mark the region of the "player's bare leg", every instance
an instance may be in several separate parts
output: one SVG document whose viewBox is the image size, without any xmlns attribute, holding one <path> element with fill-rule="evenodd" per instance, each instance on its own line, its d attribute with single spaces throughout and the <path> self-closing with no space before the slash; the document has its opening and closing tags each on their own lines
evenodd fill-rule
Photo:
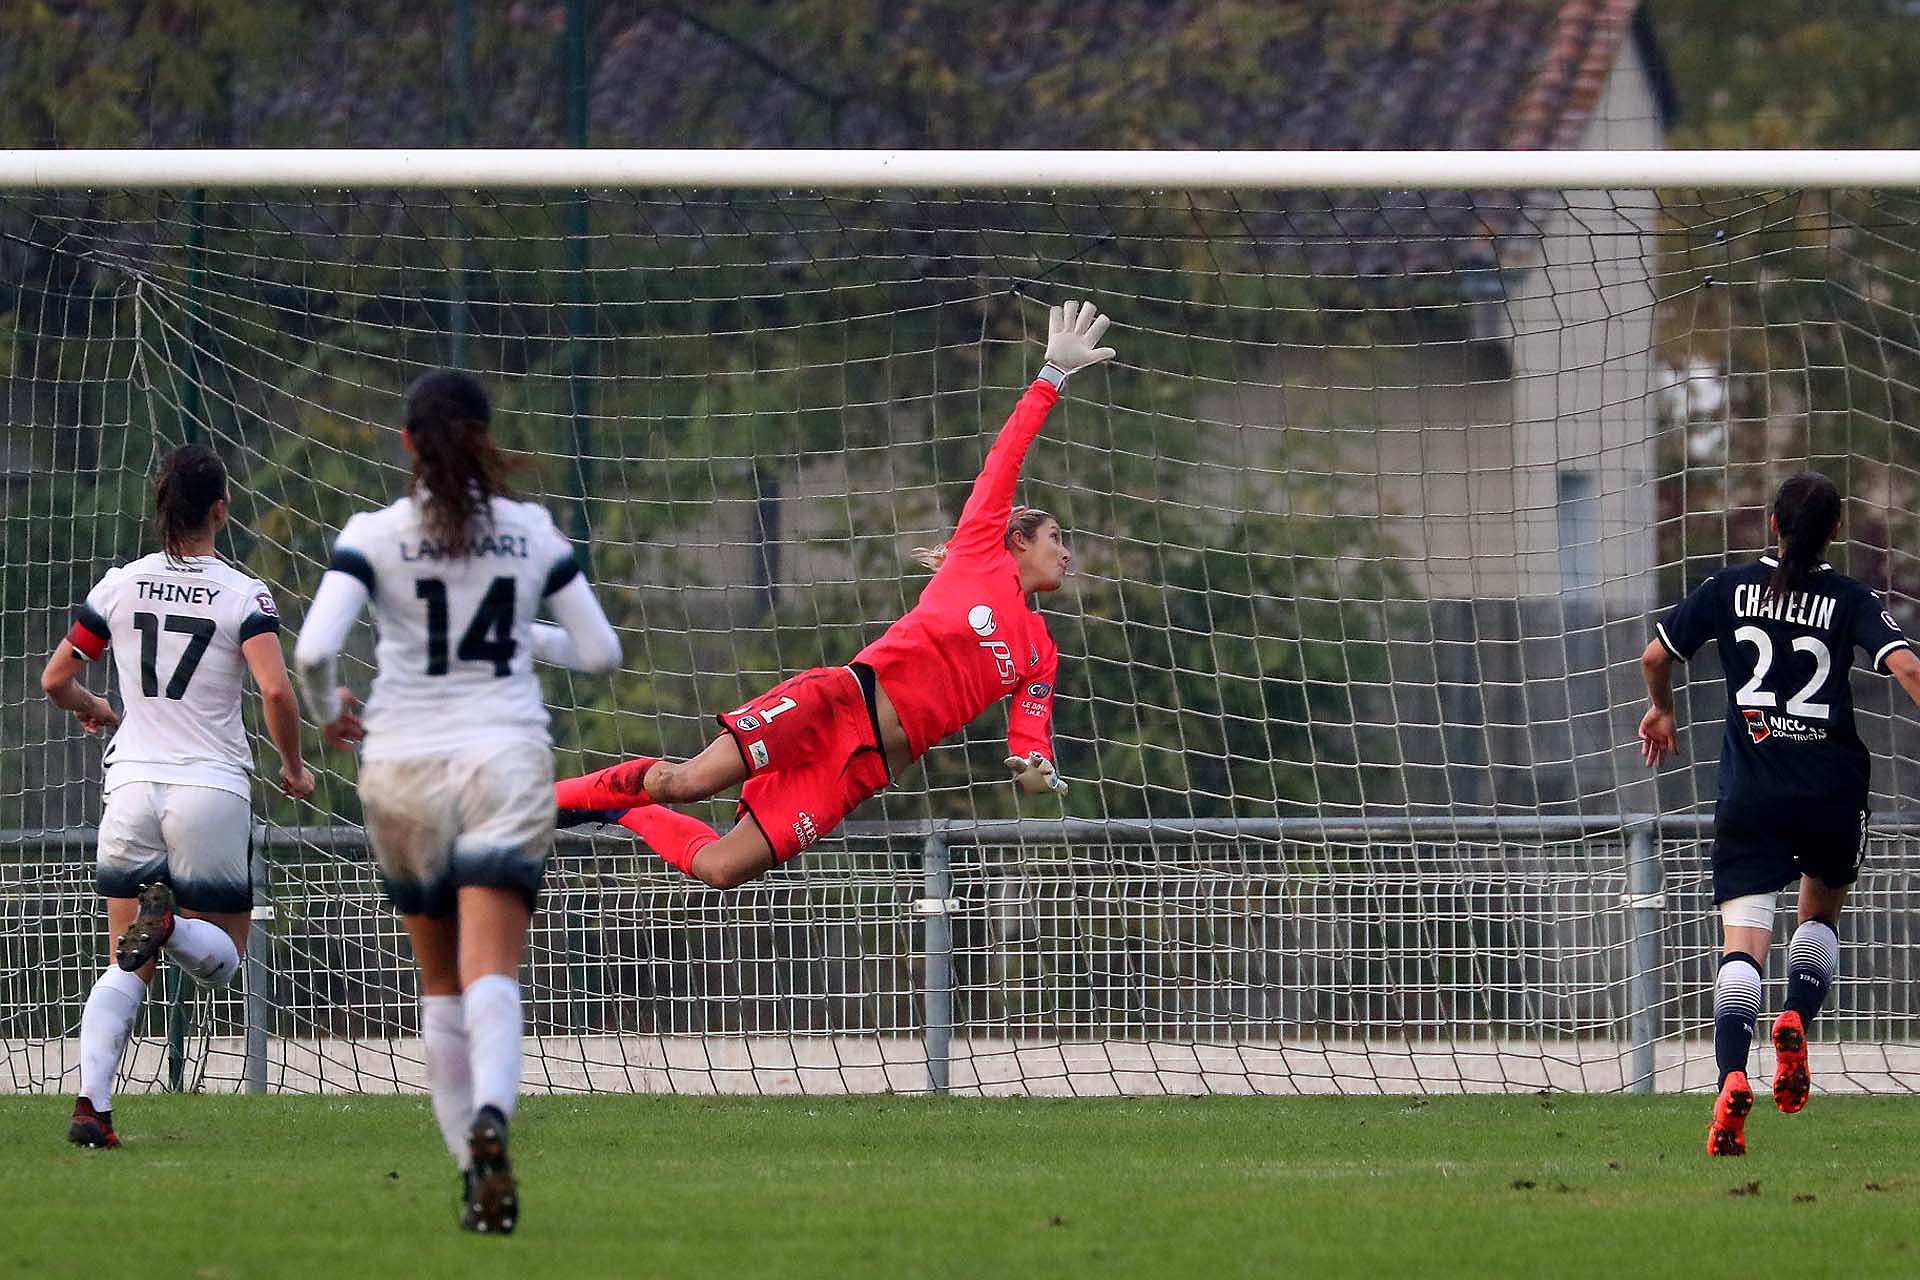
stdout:
<svg viewBox="0 0 1920 1280">
<path fill-rule="evenodd" d="M 177 908 L 168 885 L 159 882 L 146 887 L 137 898 L 107 898 L 109 933 L 115 940 L 115 965 L 94 984 L 81 1025 L 81 1090 L 74 1107 L 67 1139 L 83 1147 L 112 1148 L 119 1145 L 112 1118 L 111 1087 L 117 1064 L 152 978 L 159 954 L 165 949 L 180 969 L 204 983 L 223 986 L 238 974 L 250 921 L 248 913 L 208 913 Z"/>
<path fill-rule="evenodd" d="M 738 887 L 767 873 L 776 865 L 770 844 L 756 822 L 751 817 L 743 819 L 725 835 L 701 848 L 692 860 L 692 875 L 712 887 L 725 890 Z"/>
<path fill-rule="evenodd" d="M 684 804 L 704 800 L 737 786 L 748 777 L 748 769 L 737 744 L 730 735 L 721 734 L 692 759 L 684 762 L 659 761 L 648 770 L 645 781 L 647 792 L 657 803 Z"/>
<path fill-rule="evenodd" d="M 1789 946 L 1786 1007 L 1773 1024 L 1771 1036 L 1776 1058 L 1772 1089 L 1777 1109 L 1790 1115 L 1803 1109 L 1810 1095 L 1811 1084 L 1807 1038 L 1815 1015 L 1825 1002 L 1837 965 L 1837 923 L 1848 889 L 1831 887 L 1812 877 L 1802 877 L 1798 903 L 1798 926 Z"/>
<path fill-rule="evenodd" d="M 777 865 L 769 842 L 752 817 L 745 817 L 723 836 L 701 820 L 656 805 L 631 811 L 618 817 L 619 824 L 632 831 L 669 864 L 716 889 L 733 889 L 759 877 Z"/>
<path fill-rule="evenodd" d="M 734 740 L 723 733 L 691 760 L 677 763 L 643 756 L 579 777 L 556 782 L 557 826 L 566 829 L 587 821 L 618 822 L 622 812 L 658 803 L 685 804 L 707 799 L 736 786 L 747 778 L 747 767 Z"/>
</svg>

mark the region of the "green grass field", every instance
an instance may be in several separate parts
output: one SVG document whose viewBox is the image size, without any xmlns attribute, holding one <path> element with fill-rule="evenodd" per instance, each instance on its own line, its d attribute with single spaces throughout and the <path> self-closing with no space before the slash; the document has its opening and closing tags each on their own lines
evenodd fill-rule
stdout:
<svg viewBox="0 0 1920 1280">
<path fill-rule="evenodd" d="M 116 1114 L 125 1147 L 115 1152 L 77 1152 L 63 1143 L 67 1099 L 0 1099 L 0 1276 L 48 1276 L 782 1276 L 1110 1277 L 1115 1276 L 1920 1276 L 1920 1103 L 1898 1098 L 1817 1098 L 1800 1117 L 1756 1112 L 1746 1159 L 1710 1161 L 1701 1151 L 1706 1099 L 1553 1096 L 1486 1098 L 1062 1100 L 539 1098 L 525 1102 L 515 1134 L 524 1219 L 514 1238 L 473 1238 L 454 1229 L 455 1180 L 422 1098 L 125 1097 Z"/>
</svg>

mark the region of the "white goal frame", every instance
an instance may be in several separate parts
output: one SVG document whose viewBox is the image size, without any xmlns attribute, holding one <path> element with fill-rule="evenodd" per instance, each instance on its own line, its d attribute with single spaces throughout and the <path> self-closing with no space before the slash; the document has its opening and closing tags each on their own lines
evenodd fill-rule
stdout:
<svg viewBox="0 0 1920 1280">
<path fill-rule="evenodd" d="M 729 150 L 556 149 L 288 149 L 280 150 L 0 150 L 0 189 L 158 188 L 162 187 L 502 189 L 708 187 L 740 189 L 975 188 L 1131 189 L 1196 188 L 1391 190 L 1448 188 L 1593 190 L 1661 188 L 1920 188 L 1920 150 L 1337 151 Z"/>
<path fill-rule="evenodd" d="M 0 192 L 120 191 L 425 191 L 646 192 L 671 189 L 772 192 L 998 192 L 1013 197 L 1048 191 L 1216 192 L 1255 191 L 1542 193 L 1920 191 L 1920 150 L 1337 151 L 436 149 L 124 150 L 0 150 Z M 949 830 L 945 820 L 912 831 L 892 825 L 855 834 L 925 845 L 903 906 L 923 929 L 923 1040 L 895 1062 L 883 1046 L 875 1063 L 779 1064 L 774 1073 L 817 1071 L 843 1081 L 863 1069 L 879 1087 L 986 1093 L 1025 1087 L 1024 1043 L 970 1044 L 953 1008 L 954 918 L 962 909 L 968 865 L 958 892 L 948 845 L 976 851 L 1066 835 L 1144 845 L 1246 837 L 1420 846 L 1426 836 L 1479 839 L 1490 847 L 1519 834 L 1543 843 L 1604 835 L 1618 844 L 1619 883 L 1594 890 L 1594 911 L 1619 910 L 1629 927 L 1625 985 L 1634 1015 L 1607 1063 L 1586 1060 L 1577 1047 L 1537 1051 L 1539 1078 L 1503 1076 L 1499 1044 L 1485 1046 L 1491 1076 L 1477 1080 L 1469 1069 L 1441 1088 L 1592 1087 L 1643 1090 L 1689 1087 L 1687 1045 L 1667 1044 L 1650 1012 L 1668 1002 L 1659 986 L 1659 936 L 1670 911 L 1660 869 L 1661 839 L 1696 847 L 1704 830 L 1701 815 L 1628 812 L 1480 823 L 1452 817 L 1287 819 L 1271 825 L 1237 820 L 982 820 Z M 1912 1088 L 1920 1079 L 1920 1044 L 1902 1044 L 1871 1062 L 1827 1062 L 1878 1087 Z M 268 1032 L 249 988 L 243 1039 L 226 1057 L 241 1063 L 240 1088 L 268 1088 Z M 1129 1073 L 1150 1080 L 1163 1070 L 1200 1077 L 1209 1069 L 1203 1055 L 1169 1069 L 1159 1058 L 1184 1047 L 1141 1040 L 1128 1062 L 1103 1068 L 1124 1092 Z M 1905 817 L 1875 830 L 1886 860 L 1920 889 L 1920 823 Z M 1384 1087 L 1426 1089 L 1420 1042 L 1407 1040 L 1408 1076 L 1383 1078 Z M 84 844 L 77 829 L 8 833 L 15 843 Z M 1345 1091 L 1343 1078 L 1281 1074 L 1285 1089 Z M 609 1077 L 671 1072 L 664 1047 L 660 1065 L 620 1057 Z M 354 842 L 344 827 L 323 837 L 290 828 L 281 835 L 327 847 Z M 1321 1058 L 1366 1055 L 1364 1044 L 1314 1046 Z M 773 1088 L 748 1069 L 745 1088 Z M 1056 1071 L 1077 1089 L 1072 1062 Z M 264 929 L 249 963 L 263 963 Z M 415 1087 L 417 1079 L 395 1075 L 392 1087 Z M 170 1069 L 178 1088 L 180 1045 Z M 982 1064 L 1012 1073 L 991 1079 Z"/>
</svg>

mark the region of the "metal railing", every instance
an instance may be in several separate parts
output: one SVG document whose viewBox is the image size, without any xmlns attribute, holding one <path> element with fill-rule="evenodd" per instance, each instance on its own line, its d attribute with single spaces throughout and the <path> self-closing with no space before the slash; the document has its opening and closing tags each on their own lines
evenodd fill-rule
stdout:
<svg viewBox="0 0 1920 1280">
<path fill-rule="evenodd" d="M 925 1091 L 981 1087 L 987 1057 L 1024 1079 L 1034 1043 L 1184 1044 L 1234 1049 L 1228 1071 L 1253 1072 L 1240 1048 L 1295 1042 L 1403 1045 L 1407 1051 L 1471 1056 L 1492 1043 L 1552 1057 L 1556 1046 L 1602 1041 L 1619 1049 L 1603 1086 L 1650 1091 L 1661 1069 L 1655 1054 L 1701 1020 L 1703 983 L 1684 978 L 1716 945 L 1705 909 L 1704 815 L 1618 814 L 1572 816 L 1199 820 L 1009 820 L 848 825 L 841 838 L 746 889 L 723 897 L 674 876 L 629 841 L 564 834 L 536 931 L 529 1013 L 534 1032 L 581 1055 L 580 1078 L 595 1088 L 585 1037 L 914 1041 Z M 240 1056 L 238 1087 L 266 1092 L 282 1045 L 293 1042 L 391 1043 L 410 1034 L 411 978 L 396 924 L 381 906 L 358 827 L 259 828 L 256 920 L 240 994 L 195 1013 L 183 987 L 169 1003 L 164 1087 L 189 1087 L 195 1035 L 231 1025 Z M 0 1037 L 12 1047 L 70 1036 L 100 942 L 90 880 L 92 830 L 0 831 Z M 1920 1018 L 1907 991 L 1909 881 L 1920 895 L 1919 821 L 1903 816 L 1875 825 L 1869 870 L 1895 889 L 1866 908 L 1892 923 L 1867 930 L 1847 975 L 1866 1014 L 1835 1017 L 1841 1036 L 1902 1039 Z M 280 1087 L 330 1087 L 327 1080 L 290 1079 L 282 1061 Z M 1666 865 L 1677 867 L 1685 904 L 1677 910 Z M 374 1073 L 381 1083 L 407 1075 L 396 1065 Z"/>
</svg>

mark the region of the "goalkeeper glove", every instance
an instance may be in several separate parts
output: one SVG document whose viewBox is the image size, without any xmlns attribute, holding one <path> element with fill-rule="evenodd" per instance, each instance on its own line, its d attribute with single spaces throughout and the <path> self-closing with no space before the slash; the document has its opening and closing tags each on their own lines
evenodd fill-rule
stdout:
<svg viewBox="0 0 1920 1280">
<path fill-rule="evenodd" d="M 1025 758 L 1010 755 L 1005 762 L 1012 774 L 1012 780 L 1026 793 L 1037 794 L 1050 792 L 1057 795 L 1064 795 L 1068 790 L 1068 784 L 1059 774 L 1054 764 L 1036 751 Z"/>
<path fill-rule="evenodd" d="M 1110 319 L 1102 315 L 1088 302 L 1068 302 L 1049 309 L 1049 333 L 1046 349 L 1046 362 L 1039 376 L 1059 388 L 1073 372 L 1114 358 L 1114 348 L 1097 345 L 1110 325 Z"/>
</svg>

